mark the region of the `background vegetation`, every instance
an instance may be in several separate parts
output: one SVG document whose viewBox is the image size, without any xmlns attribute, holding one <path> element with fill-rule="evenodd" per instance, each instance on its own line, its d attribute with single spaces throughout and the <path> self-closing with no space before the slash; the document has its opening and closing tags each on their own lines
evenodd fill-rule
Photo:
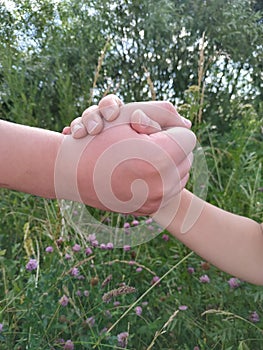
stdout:
<svg viewBox="0 0 263 350">
<path fill-rule="evenodd" d="M 263 216 L 262 197 L 263 182 L 262 178 L 263 140 L 262 122 L 263 100 L 263 2 L 248 0 L 146 0 L 135 1 L 129 0 L 71 0 L 23 0 L 0 2 L 0 118 L 16 122 L 59 131 L 92 103 L 96 103 L 106 93 L 116 93 L 126 102 L 153 99 L 167 99 L 176 104 L 182 113 L 193 121 L 193 127 L 205 152 L 210 174 L 208 201 L 230 211 L 250 217 L 260 222 Z M 0 234 L 0 349 L 119 349 L 213 349 L 263 349 L 263 289 L 235 279 L 203 261 L 164 232 L 147 244 L 129 249 L 101 249 L 63 225 L 57 203 L 14 192 L 1 190 L 0 213 L 1 217 Z M 105 302 L 105 293 L 114 290 L 115 295 L 109 302 Z M 126 286 L 134 287 L 137 291 L 129 290 Z"/>
</svg>

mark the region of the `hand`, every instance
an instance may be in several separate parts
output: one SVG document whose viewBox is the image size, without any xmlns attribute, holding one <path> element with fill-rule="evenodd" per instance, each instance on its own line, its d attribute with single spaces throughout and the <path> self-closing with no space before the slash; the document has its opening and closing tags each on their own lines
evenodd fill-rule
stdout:
<svg viewBox="0 0 263 350">
<path fill-rule="evenodd" d="M 155 213 L 159 208 L 164 206 L 183 189 L 187 181 L 192 161 L 192 151 L 195 145 L 195 135 L 186 128 L 179 127 L 160 132 L 156 132 L 150 135 L 140 134 L 131 128 L 126 116 L 136 111 L 132 103 L 121 108 L 117 118 L 112 122 L 103 121 L 104 130 L 96 136 L 89 135 L 81 140 L 76 140 L 70 135 L 65 135 L 56 164 L 56 183 L 57 197 L 79 201 L 97 208 L 123 213 L 132 213 L 138 215 L 146 215 Z M 154 116 L 155 107 L 148 108 L 153 103 L 140 103 L 141 109 Z M 166 125 L 170 127 L 170 121 L 166 118 Z M 168 112 L 167 116 L 172 114 L 174 119 L 175 113 Z"/>
<path fill-rule="evenodd" d="M 111 122 L 118 118 L 122 109 L 126 111 L 123 115 L 122 121 L 130 122 L 132 127 L 139 133 L 151 134 L 167 128 L 177 126 L 189 128 L 191 127 L 191 122 L 178 114 L 174 106 L 170 103 L 165 101 L 147 102 L 137 102 L 124 105 L 118 97 L 114 95 L 108 95 L 100 101 L 98 106 L 91 106 L 83 112 L 82 116 L 73 120 L 70 126 L 64 128 L 63 133 L 67 135 L 72 134 L 74 138 L 81 138 L 87 135 L 95 135 L 101 132 L 105 125 L 105 121 Z"/>
</svg>

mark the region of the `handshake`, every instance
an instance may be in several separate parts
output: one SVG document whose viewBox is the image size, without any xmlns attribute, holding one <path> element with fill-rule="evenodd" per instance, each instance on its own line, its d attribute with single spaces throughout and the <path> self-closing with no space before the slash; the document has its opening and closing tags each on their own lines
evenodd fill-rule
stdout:
<svg viewBox="0 0 263 350">
<path fill-rule="evenodd" d="M 48 198 L 68 199 L 101 209 L 128 214 L 143 215 L 151 215 L 155 221 L 192 250 L 224 271 L 256 284 L 263 284 L 262 270 L 263 258 L 263 225 L 251 219 L 230 213 L 208 203 L 184 188 L 187 182 L 193 159 L 192 152 L 196 143 L 195 135 L 190 131 L 191 123 L 179 115 L 173 105 L 167 102 L 143 102 L 124 105 L 116 96 L 110 95 L 101 100 L 98 106 L 92 106 L 60 133 L 7 122 L 0 120 L 0 187 L 21 191 Z"/>
<path fill-rule="evenodd" d="M 63 130 L 64 138 L 59 150 L 55 166 L 55 185 L 56 197 L 78 201 L 100 209 L 123 213 L 131 213 L 137 215 L 152 215 L 165 209 L 178 195 L 186 185 L 193 158 L 192 152 L 195 146 L 196 137 L 189 129 L 192 123 L 179 115 L 174 106 L 166 101 L 132 103 L 125 105 L 114 95 L 108 95 L 101 100 L 98 106 L 93 106 L 84 111 L 81 117 L 74 120 L 71 125 Z"/>
</svg>

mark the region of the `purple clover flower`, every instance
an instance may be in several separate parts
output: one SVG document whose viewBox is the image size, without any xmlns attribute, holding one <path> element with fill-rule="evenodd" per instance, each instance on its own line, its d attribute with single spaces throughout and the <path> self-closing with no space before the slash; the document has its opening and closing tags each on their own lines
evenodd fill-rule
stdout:
<svg viewBox="0 0 263 350">
<path fill-rule="evenodd" d="M 140 316 L 142 314 L 142 310 L 141 306 L 137 306 L 136 305 L 135 310 L 136 315 Z"/>
<path fill-rule="evenodd" d="M 188 267 L 187 270 L 187 271 L 189 274 L 193 274 L 195 271 L 196 270 L 192 267 Z"/>
<path fill-rule="evenodd" d="M 91 248 L 89 247 L 88 246 L 85 250 L 85 254 L 88 256 L 92 254 L 93 254 L 93 252 Z"/>
<path fill-rule="evenodd" d="M 255 311 L 251 313 L 249 317 L 249 320 L 254 323 L 256 323 L 260 321 L 260 319 L 258 313 Z"/>
<path fill-rule="evenodd" d="M 85 322 L 89 327 L 93 327 L 95 323 L 95 319 L 94 316 L 92 316 L 88 318 Z"/>
<path fill-rule="evenodd" d="M 76 293 L 77 296 L 80 297 L 82 296 L 82 294 L 80 290 L 77 290 Z"/>
<path fill-rule="evenodd" d="M 163 234 L 162 237 L 163 240 L 167 242 L 168 240 L 169 242 L 169 236 L 167 234 Z"/>
<path fill-rule="evenodd" d="M 84 290 L 83 294 L 84 294 L 85 297 L 88 297 L 89 295 L 89 291 L 88 290 Z"/>
<path fill-rule="evenodd" d="M 95 240 L 91 242 L 91 245 L 94 247 L 98 247 L 99 244 L 97 240 Z"/>
<path fill-rule="evenodd" d="M 0 323 L 0 333 L 3 332 L 3 325 L 4 324 Z"/>
<path fill-rule="evenodd" d="M 71 340 L 67 340 L 64 345 L 64 350 L 74 350 L 74 344 Z"/>
<path fill-rule="evenodd" d="M 76 244 L 72 247 L 72 251 L 76 253 L 79 252 L 80 252 L 81 248 L 82 247 L 78 244 Z"/>
<path fill-rule="evenodd" d="M 53 251 L 53 247 L 51 246 L 47 246 L 49 247 L 46 247 L 45 251 L 48 253 L 52 253 Z"/>
<path fill-rule="evenodd" d="M 59 303 L 60 305 L 64 307 L 68 305 L 69 301 L 69 298 L 65 295 L 64 295 L 60 298 Z"/>
<path fill-rule="evenodd" d="M 240 285 L 240 280 L 236 278 L 232 277 L 234 278 L 230 278 L 228 281 L 229 287 L 233 289 L 238 288 Z"/>
<path fill-rule="evenodd" d="M 37 270 L 38 264 L 38 263 L 36 259 L 30 259 L 28 263 L 26 265 L 26 270 L 31 271 L 35 270 L 36 268 Z"/>
<path fill-rule="evenodd" d="M 123 332 L 117 335 L 118 342 L 118 345 L 123 348 L 125 348 L 127 345 L 129 333 L 127 332 Z"/>
<path fill-rule="evenodd" d="M 184 311 L 188 309 L 188 306 L 184 305 L 181 305 L 177 308 L 181 311 Z"/>
<path fill-rule="evenodd" d="M 124 245 L 123 248 L 123 250 L 127 252 L 128 250 L 129 252 L 131 248 L 130 245 Z"/>
<path fill-rule="evenodd" d="M 106 246 L 107 248 L 107 250 L 112 250 L 114 248 L 114 244 L 112 242 L 108 242 Z"/>
<path fill-rule="evenodd" d="M 160 277 L 156 276 L 155 275 L 152 279 L 151 284 L 155 284 L 159 283 L 160 279 Z"/>
<path fill-rule="evenodd" d="M 139 221 L 135 219 L 134 219 L 131 224 L 134 226 L 138 226 L 139 225 Z"/>
<path fill-rule="evenodd" d="M 199 279 L 200 282 L 203 283 L 210 283 L 210 279 L 208 275 L 204 274 L 206 275 L 202 275 Z"/>
<path fill-rule="evenodd" d="M 70 270 L 70 274 L 75 277 L 79 275 L 79 269 L 75 267 L 74 267 Z"/>
</svg>

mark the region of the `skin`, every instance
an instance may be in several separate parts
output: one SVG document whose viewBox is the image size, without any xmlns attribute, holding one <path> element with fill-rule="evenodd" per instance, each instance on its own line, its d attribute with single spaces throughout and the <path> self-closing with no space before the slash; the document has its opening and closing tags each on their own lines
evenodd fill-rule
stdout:
<svg viewBox="0 0 263 350">
<path fill-rule="evenodd" d="M 180 193 L 176 193 L 165 207 L 160 212 L 151 214 L 157 222 L 165 228 L 176 238 L 205 259 L 224 271 L 246 281 L 254 284 L 263 285 L 263 274 L 262 270 L 263 262 L 263 225 L 243 216 L 240 216 L 223 210 L 204 201 L 185 189 L 183 189 Z M 169 114 L 164 114 L 160 113 L 149 118 L 143 109 L 141 112 L 131 116 L 130 121 L 131 127 L 139 133 L 150 134 L 174 126 L 175 119 L 171 118 Z M 97 112 L 97 107 L 92 110 L 86 110 L 83 115 L 79 120 L 81 133 L 72 136 L 77 138 L 88 133 L 86 121 L 87 117 L 92 119 Z M 121 110 L 121 102 L 116 101 L 117 97 L 110 95 L 107 100 L 102 102 L 108 105 L 114 104 L 115 108 L 113 118 L 119 118 L 118 105 Z M 103 124 L 103 110 L 100 114 L 101 121 Z M 172 220 L 166 218 L 172 213 Z M 70 124 L 74 126 L 75 121 Z M 182 118 L 181 121 L 187 124 Z M 167 109 L 172 108 L 167 106 Z"/>
<path fill-rule="evenodd" d="M 104 131 L 96 136 L 88 135 L 77 142 L 71 135 L 61 134 L 47 130 L 20 125 L 0 120 L 1 137 L 0 142 L 0 160 L 1 164 L 0 173 L 0 186 L 6 188 L 29 193 L 46 198 L 61 198 L 73 200 L 79 200 L 94 207 L 116 211 L 119 202 L 129 200 L 131 196 L 130 185 L 138 176 L 138 168 L 141 177 L 149 186 L 149 196 L 145 202 L 140 190 L 135 191 L 135 202 L 125 208 L 127 212 L 143 215 L 148 214 L 155 210 L 161 202 L 163 197 L 163 191 L 162 182 L 158 171 L 148 162 L 154 162 L 153 156 L 162 159 L 164 152 L 173 160 L 171 164 L 162 163 L 162 171 L 168 174 L 172 172 L 176 178 L 176 187 L 171 182 L 167 188 L 168 196 L 180 192 L 185 185 L 191 165 L 192 157 L 191 153 L 195 145 L 195 135 L 184 126 L 180 135 L 184 135 L 183 139 L 190 141 L 182 143 L 181 137 L 176 140 L 163 131 L 150 135 L 143 135 L 130 128 L 129 121 L 133 114 L 137 115 L 138 106 L 150 115 L 158 113 L 158 107 L 163 107 L 163 113 L 172 118 L 177 119 L 180 127 L 183 123 L 181 119 L 173 110 L 169 111 L 170 105 L 162 104 L 142 103 L 123 106 L 122 112 L 118 114 L 119 118 L 110 122 L 103 120 Z M 108 167 L 116 167 L 112 182 L 104 191 L 99 198 L 94 187 L 94 171 L 98 159 L 114 145 L 127 140 L 131 142 L 133 146 L 141 142 L 149 148 L 148 155 L 141 159 L 125 159 L 119 167 L 109 161 L 102 170 L 100 174 L 106 174 Z M 108 195 L 112 192 L 116 195 L 114 200 L 109 203 Z M 97 185 L 102 188 L 106 179 L 102 177 Z"/>
</svg>

